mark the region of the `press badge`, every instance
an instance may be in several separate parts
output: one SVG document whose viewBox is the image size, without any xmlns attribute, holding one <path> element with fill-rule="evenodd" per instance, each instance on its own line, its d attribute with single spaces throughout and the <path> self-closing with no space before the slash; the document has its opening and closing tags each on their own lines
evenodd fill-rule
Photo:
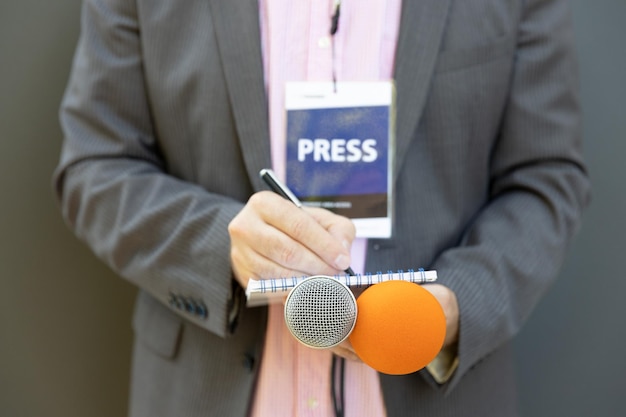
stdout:
<svg viewBox="0 0 626 417">
<path fill-rule="evenodd" d="M 392 167 L 395 142 L 395 89 L 392 81 L 378 82 L 295 82 L 286 84 L 286 148 L 286 184 L 304 205 L 322 207 L 352 219 L 356 227 L 357 237 L 378 238 L 388 238 L 392 236 L 393 212 Z"/>
</svg>

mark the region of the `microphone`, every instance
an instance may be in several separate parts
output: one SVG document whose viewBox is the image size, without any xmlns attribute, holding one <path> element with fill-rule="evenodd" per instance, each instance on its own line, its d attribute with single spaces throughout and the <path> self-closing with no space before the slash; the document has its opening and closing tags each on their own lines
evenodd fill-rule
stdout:
<svg viewBox="0 0 626 417">
<path fill-rule="evenodd" d="M 402 375 L 415 372 L 423 368 L 435 358 L 442 348 L 446 333 L 446 320 L 442 307 L 432 294 L 420 286 L 406 281 L 394 280 L 373 285 L 365 290 L 356 301 L 359 314 L 349 339 L 356 353 L 363 362 L 382 373 L 393 375 Z"/>
<path fill-rule="evenodd" d="M 308 347 L 320 349 L 333 347 L 344 341 L 351 333 L 355 325 L 357 317 L 357 302 L 352 292 L 347 285 L 329 276 L 318 275 L 309 277 L 295 285 L 287 297 L 284 308 L 284 317 L 287 328 L 295 338 Z"/>
<path fill-rule="evenodd" d="M 385 281 L 368 287 L 356 300 L 350 288 L 333 277 L 319 275 L 307 278 L 295 285 L 285 301 L 284 315 L 287 328 L 296 339 L 308 347 L 320 349 L 336 346 L 348 338 L 356 353 L 363 362 L 379 372 L 392 375 L 410 374 L 421 369 L 434 359 L 442 348 L 446 332 L 446 320 L 442 307 L 432 294 L 417 284 L 400 280 Z"/>
</svg>

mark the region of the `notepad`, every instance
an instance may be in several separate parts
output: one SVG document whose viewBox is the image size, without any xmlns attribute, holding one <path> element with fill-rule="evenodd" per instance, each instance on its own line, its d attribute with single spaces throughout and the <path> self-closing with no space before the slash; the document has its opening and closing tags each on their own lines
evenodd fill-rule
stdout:
<svg viewBox="0 0 626 417">
<path fill-rule="evenodd" d="M 265 305 L 282 301 L 287 294 L 300 282 L 309 277 L 276 278 L 261 280 L 250 279 L 246 290 L 247 302 L 247 307 L 253 307 Z M 394 280 L 401 280 L 420 284 L 437 282 L 437 272 L 434 270 L 425 270 L 421 268 L 416 270 L 411 269 L 406 271 L 401 270 L 396 272 L 390 271 L 386 273 L 379 272 L 375 273 L 357 274 L 353 276 L 345 275 L 339 275 L 332 277 L 352 288 L 359 289 L 382 282 Z"/>
</svg>

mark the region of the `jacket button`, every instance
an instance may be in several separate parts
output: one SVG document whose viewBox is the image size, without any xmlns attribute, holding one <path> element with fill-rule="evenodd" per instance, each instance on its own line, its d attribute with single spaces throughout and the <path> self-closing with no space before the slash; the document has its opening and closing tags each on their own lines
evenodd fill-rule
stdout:
<svg viewBox="0 0 626 417">
<path fill-rule="evenodd" d="M 169 294 L 169 304 L 172 308 L 176 308 L 177 306 L 177 298 L 175 294 L 171 292 Z"/>
<path fill-rule="evenodd" d="M 255 359 L 253 355 L 246 353 L 244 356 L 242 364 L 244 368 L 248 370 L 248 371 L 252 371 L 254 368 L 255 363 Z"/>
<path fill-rule="evenodd" d="M 176 294 L 172 293 L 168 294 L 170 295 L 169 303 L 171 307 L 179 309 L 184 309 L 184 303 L 180 296 Z"/>
<path fill-rule="evenodd" d="M 193 299 L 188 298 L 184 297 L 181 297 L 182 302 L 183 306 L 183 310 L 189 313 L 193 313 L 195 310 L 195 304 L 193 300 Z"/>
<path fill-rule="evenodd" d="M 204 302 L 200 301 L 196 306 L 195 314 L 199 316 L 204 319 L 206 319 L 208 316 L 208 310 Z"/>
</svg>

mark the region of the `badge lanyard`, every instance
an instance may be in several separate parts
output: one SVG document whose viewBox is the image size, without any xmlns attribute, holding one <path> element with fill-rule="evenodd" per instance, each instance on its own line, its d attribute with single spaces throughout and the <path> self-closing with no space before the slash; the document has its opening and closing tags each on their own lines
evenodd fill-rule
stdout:
<svg viewBox="0 0 626 417">
<path fill-rule="evenodd" d="M 330 30 L 331 44 L 332 52 L 331 50 L 332 58 L 332 79 L 335 93 L 336 91 L 336 70 L 335 47 L 335 34 L 337 33 L 339 26 L 340 8 L 341 4 L 341 0 L 335 0 L 334 5 L 334 12 L 331 18 L 331 25 Z"/>
<path fill-rule="evenodd" d="M 335 417 L 344 417 L 345 406 L 344 405 L 345 363 L 344 358 L 333 355 L 331 371 L 331 396 L 333 403 L 335 413 Z M 331 24 L 330 31 L 332 54 L 332 79 L 334 91 L 337 92 L 337 86 L 335 48 L 335 35 L 339 28 L 339 24 L 341 0 L 335 0 L 334 5 L 334 12 L 331 18 Z"/>
</svg>

